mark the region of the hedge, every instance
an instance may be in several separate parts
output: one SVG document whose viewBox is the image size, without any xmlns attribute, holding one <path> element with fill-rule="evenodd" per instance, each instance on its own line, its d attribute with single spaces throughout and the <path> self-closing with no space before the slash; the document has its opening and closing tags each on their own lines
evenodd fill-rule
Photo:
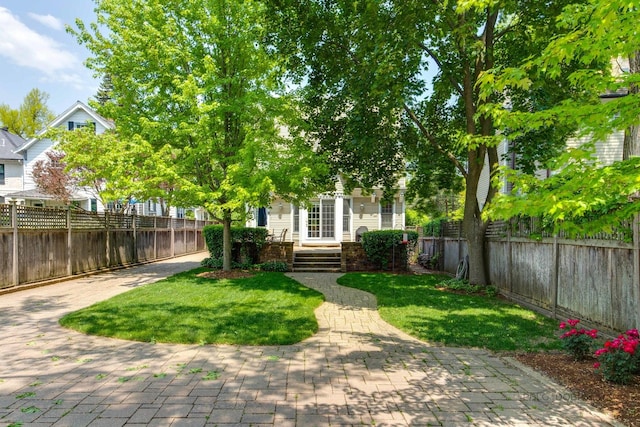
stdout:
<svg viewBox="0 0 640 427">
<path fill-rule="evenodd" d="M 252 263 L 256 263 L 258 254 L 261 248 L 265 245 L 268 233 L 267 228 L 231 227 L 232 256 L 236 262 L 244 263 L 243 258 L 249 257 Z M 203 231 L 205 240 L 210 256 L 211 260 L 221 260 L 223 257 L 223 225 L 211 225 L 204 227 Z"/>
<path fill-rule="evenodd" d="M 400 257 L 403 263 L 407 262 L 409 250 L 414 248 L 417 243 L 418 237 L 418 233 L 414 231 L 392 230 L 381 230 L 379 231 L 372 231 L 363 233 L 362 238 L 362 245 L 369 261 L 374 264 L 377 268 L 384 270 L 388 268 L 390 262 L 392 262 L 394 257 Z M 407 240 L 402 240 L 406 234 Z"/>
</svg>

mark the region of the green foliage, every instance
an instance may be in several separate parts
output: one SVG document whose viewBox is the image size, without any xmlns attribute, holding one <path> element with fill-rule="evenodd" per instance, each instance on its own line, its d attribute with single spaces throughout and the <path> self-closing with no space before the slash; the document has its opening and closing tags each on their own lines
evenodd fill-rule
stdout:
<svg viewBox="0 0 640 427">
<path fill-rule="evenodd" d="M 257 265 L 257 268 L 262 271 L 281 272 L 285 272 L 289 271 L 289 269 L 287 263 L 283 262 L 271 261 L 273 262 L 268 262 L 262 263 Z"/>
<path fill-rule="evenodd" d="M 424 224 L 423 233 L 424 236 L 441 236 L 443 232 L 443 227 L 447 222 L 447 218 L 438 218 L 440 219 L 435 219 Z"/>
<path fill-rule="evenodd" d="M 215 258 L 207 257 L 201 261 L 201 266 L 204 267 L 212 269 L 221 269 L 223 264 L 222 258 Z"/>
<path fill-rule="evenodd" d="M 407 208 L 405 212 L 406 216 L 405 222 L 407 226 L 421 226 L 428 221 L 429 216 L 426 214 L 418 210 L 410 208 Z"/>
<path fill-rule="evenodd" d="M 396 257 L 406 263 L 408 255 L 408 251 L 416 245 L 418 237 L 418 233 L 414 231 L 390 230 L 369 231 L 362 235 L 362 245 L 369 261 L 380 269 L 387 270 L 390 262 Z M 407 242 L 402 241 L 405 233 L 407 236 Z"/>
<path fill-rule="evenodd" d="M 544 218 L 553 224 L 553 233 L 563 232 L 569 236 L 590 235 L 604 231 L 608 232 L 640 211 L 640 205 L 635 197 L 640 189 L 640 164 L 636 157 L 616 162 L 611 165 L 603 165 L 594 159 L 595 145 L 604 141 L 614 132 L 640 124 L 640 111 L 637 92 L 640 75 L 632 65 L 628 72 L 613 72 L 614 67 L 619 71 L 621 62 L 637 57 L 640 48 L 634 36 L 640 14 L 637 2 L 588 0 L 569 5 L 563 9 L 557 22 L 560 34 L 546 42 L 542 50 L 517 66 L 494 70 L 483 75 L 479 86 L 482 96 L 491 96 L 495 93 L 510 93 L 535 87 L 539 81 L 557 81 L 563 75 L 570 83 L 571 90 L 559 96 L 550 96 L 545 109 L 527 109 L 506 113 L 501 105 L 494 104 L 492 114 L 499 115 L 513 138 L 520 138 L 535 132 L 543 133 L 551 126 L 561 130 L 575 130 L 574 136 L 584 143 L 580 148 L 561 155 L 557 161 L 544 164 L 555 173 L 541 184 L 528 168 L 519 173 L 503 171 L 503 175 L 514 184 L 514 192 L 508 196 L 501 196 L 489 216 L 493 218 L 507 218 L 520 214 Z M 609 93 L 624 93 L 630 91 L 628 96 L 612 98 L 602 103 L 601 95 Z"/>
<path fill-rule="evenodd" d="M 343 173 L 349 177 L 346 186 L 394 188 L 400 172 L 408 169 L 411 176 L 407 197 L 426 204 L 443 189 L 456 193 L 466 188 L 464 207 L 464 226 L 469 236 L 471 280 L 478 284 L 486 282 L 481 204 L 476 193 L 485 167 L 493 177 L 499 158 L 497 147 L 503 140 L 505 127 L 498 112 L 486 109 L 486 104 L 502 105 L 508 92 L 494 90 L 480 98 L 477 87 L 478 79 L 491 70 L 513 66 L 534 55 L 557 34 L 556 18 L 563 5 L 575 0 L 517 2 L 458 1 L 428 2 L 399 0 L 381 1 L 370 0 L 318 2 L 314 0 L 266 0 L 273 9 L 273 45 L 288 56 L 289 65 L 303 88 L 301 92 L 311 127 L 308 134 L 318 141 L 320 151 L 327 154 L 335 173 Z M 540 82 L 548 92 L 563 92 L 572 86 L 566 81 Z M 545 91 L 535 92 L 528 87 L 522 89 L 532 107 L 547 97 Z M 535 146 L 526 153 L 535 152 L 548 135 L 531 135 L 522 142 Z M 490 203 L 496 191 L 490 188 L 486 202 Z"/>
<path fill-rule="evenodd" d="M 253 248 L 259 252 L 266 242 L 268 231 L 266 228 L 259 227 L 255 228 L 247 227 L 231 227 L 231 240 L 235 248 L 239 248 L 242 255 L 250 256 Z M 223 225 L 210 225 L 203 228 L 204 239 L 210 254 L 207 262 L 212 268 L 216 268 L 223 258 Z M 252 263 L 247 264 L 238 267 L 244 267 L 251 266 Z"/>
<path fill-rule="evenodd" d="M 163 206 L 167 207 L 174 204 L 176 190 L 189 184 L 176 172 L 173 163 L 176 152 L 168 144 L 155 148 L 147 141 L 138 136 L 125 137 L 116 130 L 108 130 L 97 135 L 94 128 L 87 127 L 71 132 L 61 129 L 52 129 L 47 132 L 48 137 L 59 142 L 58 147 L 65 155 L 66 170 L 80 185 L 92 188 L 104 204 L 115 201 L 143 200 L 154 199 L 159 200 Z"/>
<path fill-rule="evenodd" d="M 560 337 L 563 349 L 575 358 L 575 360 L 584 360 L 593 352 L 595 343 L 594 341 L 597 337 L 597 329 L 587 330 L 583 328 L 579 329 L 577 327 L 579 320 L 577 319 L 569 319 L 565 322 L 561 322 L 559 326 L 562 330 L 566 330 Z"/>
<path fill-rule="evenodd" d="M 8 105 L 4 104 L 0 104 L 0 123 L 4 126 L 8 127 L 9 131 L 22 137 L 28 139 L 33 137 L 55 118 L 55 114 L 49 110 L 46 104 L 49 98 L 49 94 L 34 87 L 25 97 L 22 103 L 18 109 L 13 109 Z"/>
<path fill-rule="evenodd" d="M 559 171 L 545 180 L 540 180 L 535 176 L 513 171 L 504 171 L 509 180 L 514 183 L 514 193 L 498 195 L 485 213 L 489 219 L 507 219 L 524 214 L 541 219 L 541 223 L 548 232 L 553 234 L 563 232 L 567 237 L 588 236 L 603 232 L 613 232 L 640 210 L 640 201 L 633 196 L 639 190 L 640 158 L 618 161 L 610 165 L 598 167 L 593 150 L 584 148 L 568 150 L 553 163 L 553 169 Z"/>
<path fill-rule="evenodd" d="M 280 273 L 259 272 L 249 278 L 229 279 L 212 279 L 196 276 L 206 270 L 196 269 L 130 291 L 64 316 L 59 322 L 63 326 L 89 334 L 145 342 L 197 344 L 204 342 L 212 344 L 283 345 L 296 343 L 314 334 L 318 327 L 314 311 L 324 300 L 321 294 L 304 286 Z"/>
<path fill-rule="evenodd" d="M 603 376 L 605 380 L 620 384 L 628 384 L 633 378 L 633 374 L 638 372 L 640 368 L 640 355 L 638 351 L 639 339 L 638 330 L 634 328 L 629 330 L 612 340 L 607 340 L 602 348 L 599 349 L 594 353 L 598 360 L 594 366 Z"/>
<path fill-rule="evenodd" d="M 286 92 L 283 60 L 266 41 L 265 32 L 272 18 L 261 1 L 190 0 L 187 7 L 183 0 L 145 1 L 113 0 L 97 2 L 95 9 L 97 24 L 91 26 L 77 20 L 75 29 L 67 29 L 93 54 L 86 64 L 98 74 L 112 77 L 107 102 L 98 109 L 101 114 L 114 120 L 124 138 L 148 143 L 152 151 L 158 152 L 168 145 L 166 157 L 180 181 L 180 186 L 171 187 L 177 204 L 183 206 L 201 206 L 228 227 L 235 217 L 244 217 L 248 206 L 266 206 L 274 193 L 304 199 L 327 183 L 323 156 L 313 152 L 313 143 L 304 137 L 305 124 L 293 96 Z M 224 269 L 230 268 L 229 250 L 224 250 Z"/>
<path fill-rule="evenodd" d="M 384 320 L 419 339 L 429 342 L 452 346 L 485 348 L 494 351 L 533 351 L 559 349 L 560 343 L 555 334 L 557 322 L 522 307 L 493 297 L 473 294 L 469 295 L 441 291 L 440 286 L 449 276 L 437 275 L 404 275 L 357 273 L 349 273 L 337 279 L 339 284 L 367 291 L 375 295 L 377 300 L 379 313 Z"/>
<path fill-rule="evenodd" d="M 453 278 L 439 283 L 438 287 L 448 290 L 458 292 L 469 294 L 483 294 L 489 297 L 493 297 L 498 296 L 499 292 L 497 288 L 493 286 L 483 286 L 471 284 L 466 280 Z"/>
</svg>

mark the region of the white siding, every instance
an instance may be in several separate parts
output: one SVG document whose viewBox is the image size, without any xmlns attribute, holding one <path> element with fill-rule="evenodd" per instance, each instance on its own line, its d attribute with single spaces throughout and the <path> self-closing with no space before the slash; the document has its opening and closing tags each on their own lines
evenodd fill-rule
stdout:
<svg viewBox="0 0 640 427">
<path fill-rule="evenodd" d="M 4 165 L 4 169 L 5 179 L 4 184 L 0 184 L 0 196 L 4 196 L 9 193 L 14 192 L 21 191 L 23 188 L 23 165 L 19 162 L 15 160 L 0 160 L 0 163 Z"/>
<path fill-rule="evenodd" d="M 607 137 L 606 141 L 599 141 L 595 143 L 596 156 L 601 165 L 605 166 L 610 165 L 614 162 L 622 160 L 623 153 L 624 131 L 616 131 Z M 589 136 L 584 137 L 567 139 L 567 147 L 572 148 L 577 148 L 590 141 Z"/>
<path fill-rule="evenodd" d="M 51 150 L 54 143 L 48 139 L 40 139 L 27 150 L 27 158 L 24 170 L 24 189 L 27 190 L 35 189 L 36 187 L 32 174 L 35 163 L 41 160 L 44 161 L 47 159 L 46 152 Z"/>
</svg>

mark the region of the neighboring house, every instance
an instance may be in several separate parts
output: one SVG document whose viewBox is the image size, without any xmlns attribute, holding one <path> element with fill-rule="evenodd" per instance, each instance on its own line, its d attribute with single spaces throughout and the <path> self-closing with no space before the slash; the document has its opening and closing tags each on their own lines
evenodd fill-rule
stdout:
<svg viewBox="0 0 640 427">
<path fill-rule="evenodd" d="M 20 191 L 8 194 L 6 198 L 28 206 L 47 207 L 63 206 L 62 202 L 38 191 L 37 187 L 34 181 L 32 172 L 35 164 L 39 161 L 47 160 L 46 152 L 52 150 L 56 142 L 44 137 L 45 129 L 32 139 L 27 142 L 15 152 L 23 158 L 23 185 Z M 101 134 L 107 130 L 115 128 L 113 122 L 106 119 L 82 102 L 78 101 L 48 124 L 47 129 L 59 127 L 71 131 L 88 126 L 94 126 L 97 134 Z M 72 196 L 71 200 L 82 209 L 93 211 L 103 211 L 104 207 L 100 203 L 96 195 L 90 189 L 78 189 Z"/>
<path fill-rule="evenodd" d="M 39 133 L 36 137 L 28 141 L 2 130 L 0 134 L 0 144 L 6 143 L 6 147 L 0 146 L 0 203 L 14 201 L 22 205 L 38 207 L 61 207 L 65 205 L 62 201 L 40 191 L 35 184 L 32 173 L 35 164 L 39 161 L 48 159 L 46 153 L 55 149 L 56 142 L 44 137 L 46 130 L 52 128 L 61 128 L 71 131 L 89 126 L 93 126 L 97 135 L 116 127 L 113 122 L 103 117 L 84 103 L 78 101 L 48 124 L 47 128 Z M 120 211 L 123 207 L 115 203 L 109 203 L 104 207 L 93 190 L 88 188 L 80 188 L 72 194 L 71 202 L 80 208 L 90 211 L 102 212 L 106 210 Z M 135 208 L 129 207 L 129 212 L 135 211 L 137 215 L 154 216 L 162 216 L 161 204 L 153 200 L 135 202 Z M 187 216 L 187 209 L 174 207 L 170 207 L 169 216 L 176 218 L 183 218 Z M 208 219 L 207 215 L 200 209 L 191 209 L 197 219 Z"/>
<path fill-rule="evenodd" d="M 0 128 L 0 203 L 5 203 L 6 195 L 23 189 L 23 156 L 15 152 L 27 142 L 23 138 L 8 131 L 8 127 Z"/>
<path fill-rule="evenodd" d="M 331 246 L 346 242 L 358 241 L 362 232 L 387 229 L 405 229 L 405 200 L 406 184 L 405 179 L 400 179 L 391 202 L 382 202 L 383 191 L 377 188 L 370 193 L 364 193 L 359 188 L 348 194 L 344 194 L 342 183 L 338 181 L 334 193 L 319 196 L 310 200 L 308 206 L 296 206 L 276 197 L 269 207 L 255 209 L 253 217 L 247 225 L 267 228 L 277 239 L 286 229 L 285 240 L 300 246 Z"/>
</svg>

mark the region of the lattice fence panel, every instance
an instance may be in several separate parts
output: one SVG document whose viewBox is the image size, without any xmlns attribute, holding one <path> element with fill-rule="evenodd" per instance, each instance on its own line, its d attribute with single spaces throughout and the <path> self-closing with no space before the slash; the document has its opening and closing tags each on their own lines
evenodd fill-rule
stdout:
<svg viewBox="0 0 640 427">
<path fill-rule="evenodd" d="M 72 211 L 71 214 L 72 229 L 104 229 L 106 224 L 106 219 L 104 214 L 102 213 L 83 211 Z"/>
<path fill-rule="evenodd" d="M 0 205 L 0 227 L 5 227 L 10 228 L 12 227 L 11 214 L 11 207 L 10 205 L 6 205 L 2 204 L 4 205 Z"/>
<path fill-rule="evenodd" d="M 21 206 L 17 206 L 17 219 L 19 228 L 40 229 L 63 229 L 68 227 L 67 222 L 67 209 L 56 209 Z"/>
</svg>

